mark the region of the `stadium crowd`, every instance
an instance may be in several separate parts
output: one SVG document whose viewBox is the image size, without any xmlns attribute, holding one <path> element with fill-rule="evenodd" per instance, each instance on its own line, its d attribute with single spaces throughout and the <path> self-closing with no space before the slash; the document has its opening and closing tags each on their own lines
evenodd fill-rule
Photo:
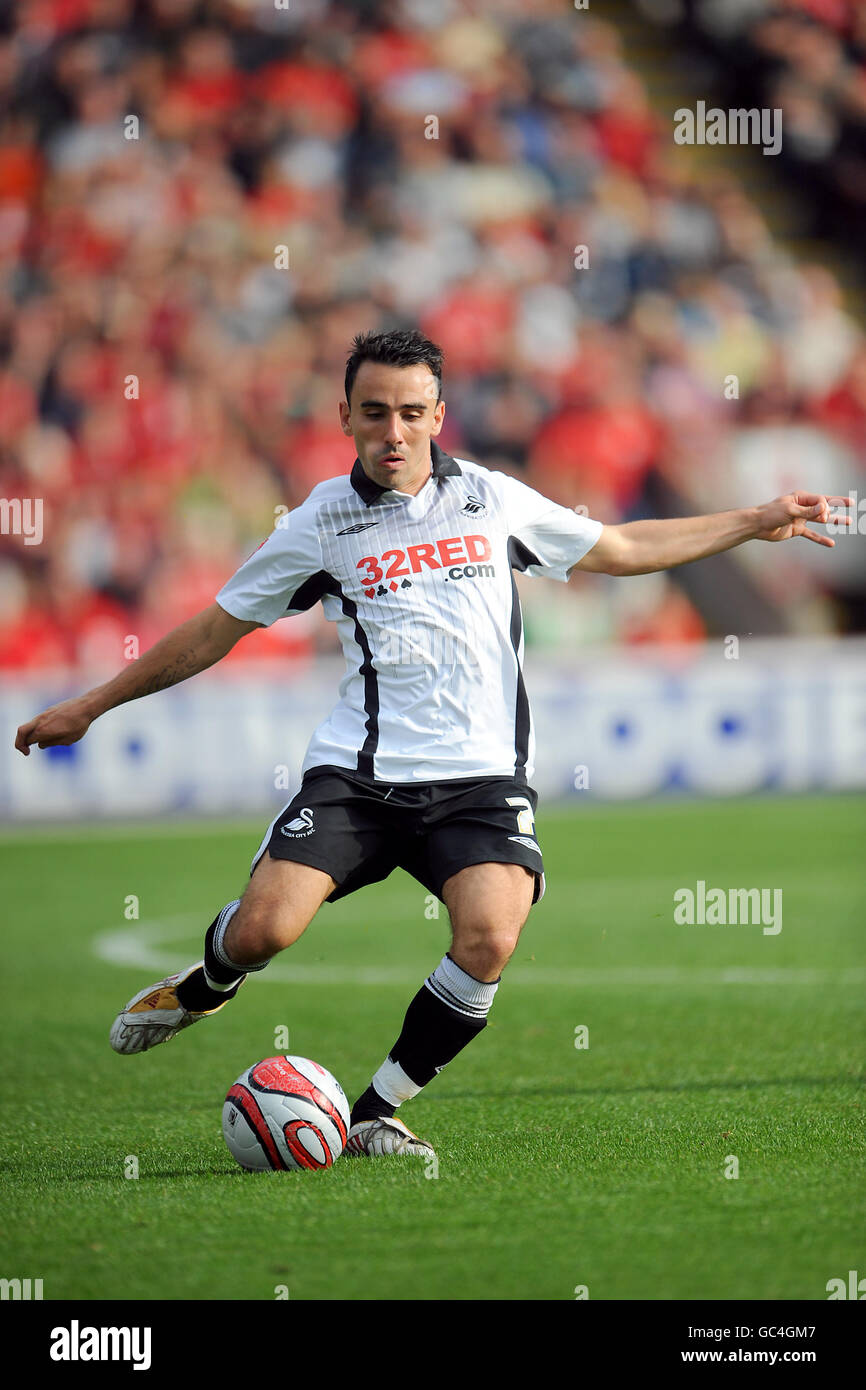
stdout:
<svg viewBox="0 0 866 1390">
<path fill-rule="evenodd" d="M 552 0 L 293 0 L 286 10 L 260 0 L 30 0 L 11 13 L 0 47 L 0 498 L 42 499 L 44 540 L 0 536 L 0 665 L 25 671 L 66 664 L 116 669 L 130 634 L 144 647 L 208 603 L 285 507 L 295 506 L 318 480 L 349 469 L 355 450 L 337 427 L 345 358 L 355 332 L 416 325 L 446 352 L 444 449 L 514 472 L 551 496 L 609 522 L 652 514 L 659 486 L 686 512 L 761 502 L 794 486 L 866 494 L 866 341 L 825 268 L 797 264 L 774 244 L 757 209 L 728 176 L 705 177 L 654 114 L 610 23 Z M 671 575 L 620 582 L 590 576 L 571 586 L 525 585 L 529 641 L 691 641 L 713 625 Z M 804 544 L 744 547 L 733 560 L 772 613 L 772 630 L 826 632 L 864 626 L 861 584 L 847 540 L 831 552 Z M 249 637 L 228 660 L 307 655 L 335 644 L 316 611 Z M 287 247 L 288 268 L 276 268 L 277 247 Z"/>
<path fill-rule="evenodd" d="M 671 23 L 687 14 L 691 28 L 717 46 L 718 56 L 729 84 L 746 83 L 755 103 L 782 111 L 785 136 L 781 162 L 792 178 L 813 186 L 812 222 L 820 235 L 837 235 L 842 229 L 859 253 L 862 249 L 863 216 L 866 211 L 866 7 L 861 0 L 691 0 L 677 0 L 672 8 L 661 0 L 641 0 L 661 22 Z"/>
</svg>

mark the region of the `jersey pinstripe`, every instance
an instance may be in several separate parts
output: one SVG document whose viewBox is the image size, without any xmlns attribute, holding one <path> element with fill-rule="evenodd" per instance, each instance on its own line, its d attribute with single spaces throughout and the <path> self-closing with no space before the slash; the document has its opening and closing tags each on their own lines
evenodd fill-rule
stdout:
<svg viewBox="0 0 866 1390">
<path fill-rule="evenodd" d="M 431 477 L 415 497 L 381 487 L 368 478 L 356 458 L 351 474 L 320 483 L 300 506 L 282 518 L 272 533 L 217 594 L 217 602 L 236 618 L 268 624 L 322 602 L 326 617 L 336 623 L 346 662 L 337 705 L 313 735 L 302 769 L 323 765 L 345 768 L 368 780 L 398 783 L 492 776 L 531 777 L 535 736 L 522 674 L 523 626 L 513 570 L 562 580 L 599 538 L 602 524 L 564 508 L 512 477 L 449 455 L 431 440 Z"/>
</svg>

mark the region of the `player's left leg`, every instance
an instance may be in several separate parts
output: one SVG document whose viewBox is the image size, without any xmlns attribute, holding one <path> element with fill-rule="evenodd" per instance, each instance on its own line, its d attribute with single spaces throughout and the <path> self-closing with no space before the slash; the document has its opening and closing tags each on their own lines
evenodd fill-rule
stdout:
<svg viewBox="0 0 866 1390">
<path fill-rule="evenodd" d="M 536 875 L 523 865 L 493 862 L 470 865 L 455 874 L 444 883 L 442 893 L 452 924 L 452 946 L 409 1005 L 400 1036 L 366 1090 L 353 1107 L 347 1154 L 396 1152 L 432 1154 L 431 1146 L 411 1133 L 394 1115 L 398 1105 L 418 1094 L 484 1028 L 504 968 L 514 950 L 533 901 Z"/>
</svg>

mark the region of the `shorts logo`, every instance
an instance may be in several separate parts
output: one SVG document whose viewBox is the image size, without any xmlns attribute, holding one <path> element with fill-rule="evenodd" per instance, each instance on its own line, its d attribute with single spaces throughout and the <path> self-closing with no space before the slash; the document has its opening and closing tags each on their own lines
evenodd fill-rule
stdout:
<svg viewBox="0 0 866 1390">
<path fill-rule="evenodd" d="M 313 811 L 309 808 L 302 808 L 299 816 L 290 821 L 287 825 L 281 827 L 281 832 L 284 836 L 292 838 L 308 836 L 313 832 Z"/>
<path fill-rule="evenodd" d="M 461 509 L 462 513 L 469 515 L 474 515 L 486 512 L 486 506 L 483 501 L 472 494 L 467 494 L 467 501 Z"/>
<path fill-rule="evenodd" d="M 510 835 L 508 839 L 521 845 L 528 849 L 532 850 L 541 857 L 541 851 L 537 844 L 532 840 L 527 837 L 518 835 Z"/>
</svg>

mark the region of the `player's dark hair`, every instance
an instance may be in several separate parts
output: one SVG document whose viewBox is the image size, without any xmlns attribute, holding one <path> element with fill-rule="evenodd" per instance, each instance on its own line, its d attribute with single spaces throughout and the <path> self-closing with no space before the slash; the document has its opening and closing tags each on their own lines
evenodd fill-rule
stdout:
<svg viewBox="0 0 866 1390">
<path fill-rule="evenodd" d="M 416 330 L 394 330 L 386 333 L 369 332 L 356 335 L 353 341 L 353 349 L 347 360 L 345 376 L 345 400 L 351 405 L 351 391 L 360 365 L 364 360 L 392 366 L 404 367 L 426 364 L 436 379 L 437 389 L 436 405 L 442 398 L 442 373 L 443 353 L 441 348 Z"/>
</svg>

